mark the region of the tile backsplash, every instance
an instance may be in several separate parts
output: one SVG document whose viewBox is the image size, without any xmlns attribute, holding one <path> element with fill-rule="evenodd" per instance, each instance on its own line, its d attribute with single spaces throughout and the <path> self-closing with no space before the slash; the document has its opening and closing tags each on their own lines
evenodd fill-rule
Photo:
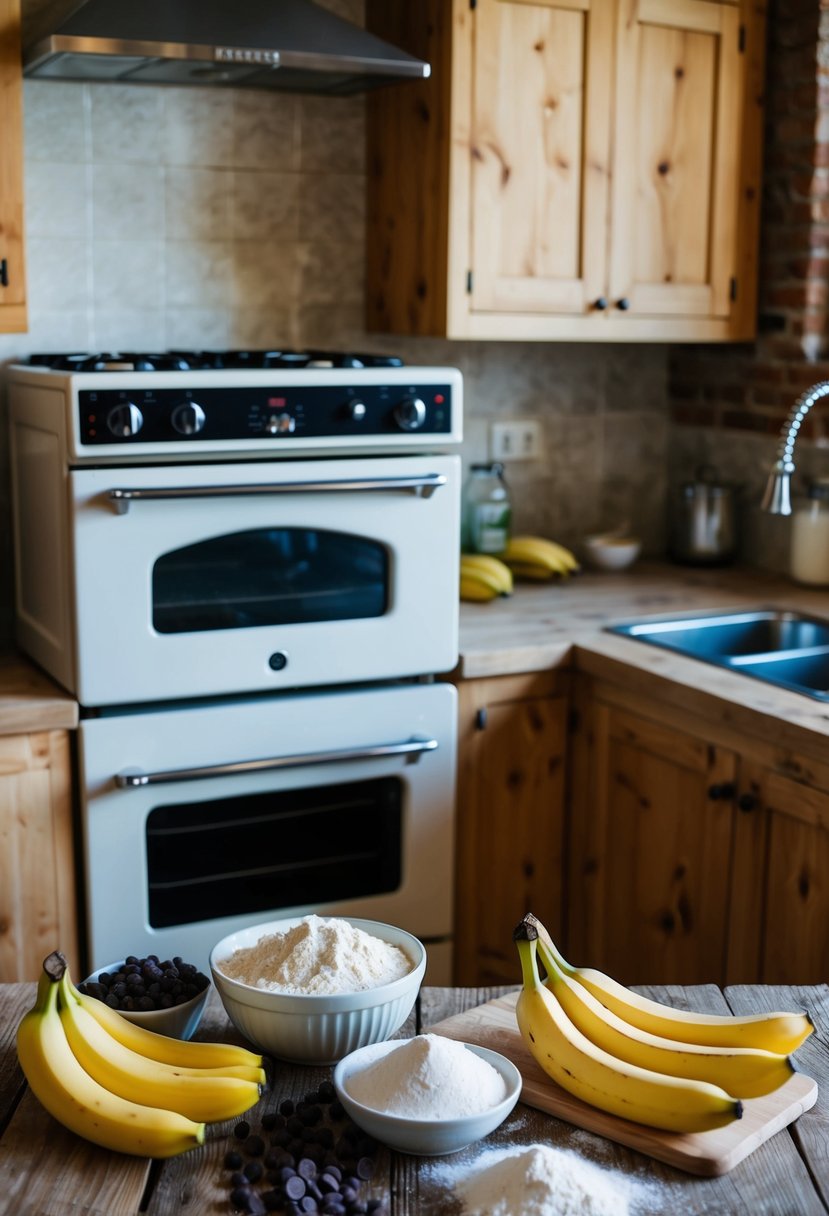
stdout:
<svg viewBox="0 0 829 1216">
<path fill-rule="evenodd" d="M 644 536 L 647 552 L 660 553 L 664 546 L 668 439 L 666 347 L 531 343 L 465 343 L 367 334 L 364 326 L 365 184 L 364 98 L 338 99 L 241 90 L 101 85 L 27 81 L 24 90 L 26 217 L 29 333 L 0 336 L 0 363 L 40 350 L 146 349 L 287 346 L 349 347 L 400 353 L 407 362 L 453 364 L 464 372 L 466 394 L 464 460 L 487 459 L 490 423 L 505 418 L 536 418 L 542 423 L 543 459 L 507 466 L 517 528 L 547 533 L 575 546 L 584 533 L 626 520 Z M 0 647 L 11 639 L 11 563 L 5 415 L 0 420 L 0 606 Z"/>
</svg>

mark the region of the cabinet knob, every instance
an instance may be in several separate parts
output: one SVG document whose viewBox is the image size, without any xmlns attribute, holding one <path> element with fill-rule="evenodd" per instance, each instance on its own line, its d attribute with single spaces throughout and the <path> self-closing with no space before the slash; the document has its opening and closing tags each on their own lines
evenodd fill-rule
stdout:
<svg viewBox="0 0 829 1216">
<path fill-rule="evenodd" d="M 617 301 L 616 306 L 619 310 L 626 311 L 630 308 L 630 301 L 626 297 L 622 297 Z"/>
<path fill-rule="evenodd" d="M 757 807 L 759 803 L 757 796 L 753 793 L 748 792 L 741 795 L 737 801 L 737 805 L 740 811 L 747 813 L 754 811 Z"/>
<path fill-rule="evenodd" d="M 733 799 L 736 793 L 736 785 L 732 782 L 716 784 L 709 787 L 708 796 L 709 800 L 728 800 Z"/>
<path fill-rule="evenodd" d="M 604 297 L 598 297 L 593 304 L 594 309 L 599 311 L 603 311 L 607 309 L 608 305 L 608 300 Z"/>
<path fill-rule="evenodd" d="M 0 286 L 7 287 L 9 283 L 8 268 L 8 263 L 6 258 L 2 258 L 0 261 Z"/>
</svg>

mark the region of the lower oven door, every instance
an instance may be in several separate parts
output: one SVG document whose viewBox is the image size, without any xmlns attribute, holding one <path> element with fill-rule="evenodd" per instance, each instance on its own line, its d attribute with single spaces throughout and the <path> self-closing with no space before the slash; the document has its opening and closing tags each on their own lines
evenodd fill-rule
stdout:
<svg viewBox="0 0 829 1216">
<path fill-rule="evenodd" d="M 83 705 L 96 706 L 395 679 L 450 670 L 457 661 L 460 460 L 458 456 L 410 457 L 74 470 L 70 478 L 74 572 L 74 691 Z"/>
<path fill-rule="evenodd" d="M 132 954 L 180 955 L 205 969 L 211 947 L 227 934 L 248 925 L 308 913 L 353 915 L 392 923 L 417 935 L 426 944 L 431 982 L 450 982 L 452 920 L 456 696 L 452 685 L 413 685 L 250 699 L 228 703 L 119 714 L 83 721 L 79 736 L 89 971 Z"/>
</svg>

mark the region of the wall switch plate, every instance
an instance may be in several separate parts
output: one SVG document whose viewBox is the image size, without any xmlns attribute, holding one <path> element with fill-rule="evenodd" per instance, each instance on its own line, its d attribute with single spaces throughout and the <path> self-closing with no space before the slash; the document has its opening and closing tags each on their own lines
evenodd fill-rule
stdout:
<svg viewBox="0 0 829 1216">
<path fill-rule="evenodd" d="M 533 460 L 542 458 L 542 439 L 540 422 L 533 420 L 524 421 L 492 423 L 490 433 L 491 460 L 498 461 Z"/>
</svg>

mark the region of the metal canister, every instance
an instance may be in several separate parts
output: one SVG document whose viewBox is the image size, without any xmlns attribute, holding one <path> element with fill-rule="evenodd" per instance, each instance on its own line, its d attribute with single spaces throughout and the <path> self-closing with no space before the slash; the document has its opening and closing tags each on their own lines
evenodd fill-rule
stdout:
<svg viewBox="0 0 829 1216">
<path fill-rule="evenodd" d="M 669 552 L 674 560 L 685 564 L 708 565 L 726 564 L 734 560 L 737 550 L 736 519 L 736 487 L 720 480 L 716 468 L 707 465 L 698 467 L 693 480 L 681 484 L 674 493 L 671 507 Z"/>
</svg>

